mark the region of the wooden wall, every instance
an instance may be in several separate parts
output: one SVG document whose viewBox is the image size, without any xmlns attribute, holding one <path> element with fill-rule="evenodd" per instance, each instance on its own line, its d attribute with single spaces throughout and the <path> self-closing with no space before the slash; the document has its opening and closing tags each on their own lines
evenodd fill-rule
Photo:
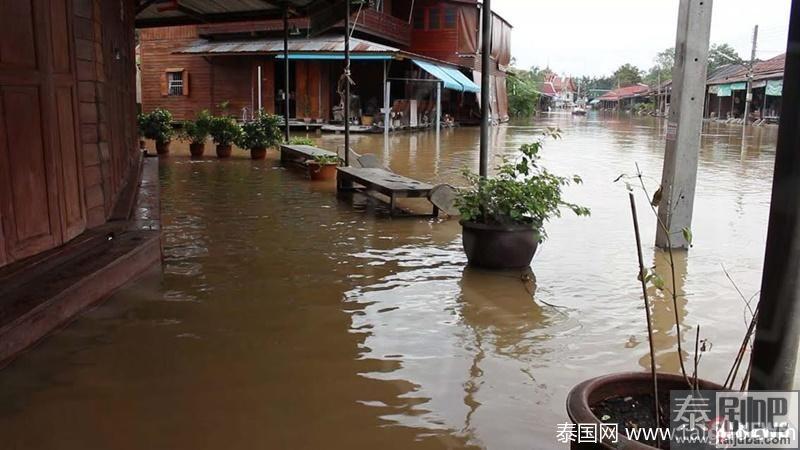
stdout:
<svg viewBox="0 0 800 450">
<path fill-rule="evenodd" d="M 58 246 L 90 228 L 103 224 L 110 214 L 120 188 L 130 177 L 138 152 L 135 141 L 134 1 L 108 2 L 100 0 L 19 0 L 12 2 L 0 2 L 0 219 L 0 266 Z"/>
</svg>

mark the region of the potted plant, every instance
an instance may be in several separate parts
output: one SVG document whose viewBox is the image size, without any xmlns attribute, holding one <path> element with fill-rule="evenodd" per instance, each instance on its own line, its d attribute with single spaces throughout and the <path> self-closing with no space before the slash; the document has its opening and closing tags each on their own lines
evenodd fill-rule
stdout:
<svg viewBox="0 0 800 450">
<path fill-rule="evenodd" d="M 630 429 L 671 429 L 673 436 L 679 435 L 671 422 L 673 410 L 670 400 L 670 390 L 692 391 L 694 398 L 703 395 L 701 390 L 745 390 L 750 377 L 751 367 L 742 366 L 748 348 L 751 344 L 758 315 L 758 307 L 751 311 L 749 302 L 734 284 L 751 314 L 749 325 L 726 379 L 722 385 L 699 378 L 698 369 L 703 352 L 708 351 L 707 341 L 700 338 L 700 324 L 695 326 L 694 355 L 685 352 L 682 345 L 682 326 L 679 310 L 678 298 L 685 294 L 679 291 L 673 252 L 673 239 L 664 224 L 658 217 L 656 209 L 661 200 L 660 189 L 655 192 L 650 203 L 650 208 L 657 220 L 657 226 L 665 231 L 667 241 L 666 256 L 667 269 L 671 283 L 669 287 L 656 271 L 657 267 L 645 268 L 635 200 L 632 187 L 628 184 L 629 197 L 638 254 L 638 281 L 641 287 L 648 336 L 650 371 L 610 374 L 586 380 L 573 388 L 567 396 L 566 405 L 568 416 L 574 424 L 587 424 L 599 427 L 605 424 L 618 428 L 617 441 L 606 439 L 586 446 L 573 441 L 572 448 L 586 448 L 609 449 L 617 448 L 636 449 L 648 449 L 669 448 L 670 442 L 660 441 L 658 434 L 639 434 L 639 441 L 628 439 Z M 678 374 L 658 373 L 653 340 L 654 333 L 651 312 L 654 306 L 649 297 L 660 291 L 666 300 L 670 300 L 674 315 L 674 326 L 680 370 Z M 708 442 L 696 441 L 691 448 L 715 448 L 716 428 L 721 423 L 703 422 L 702 426 L 707 426 L 709 432 L 698 434 L 698 438 L 706 438 Z M 684 228 L 681 232 L 688 246 L 692 245 L 692 232 Z M 637 168 L 637 177 L 643 191 L 647 193 L 642 177 Z M 684 362 L 684 355 L 693 362 L 689 369 Z M 691 434 L 698 430 L 689 428 L 686 433 Z M 626 175 L 621 175 L 617 180 L 623 179 Z"/>
<path fill-rule="evenodd" d="M 589 215 L 589 209 L 562 200 L 562 188 L 572 183 L 580 183 L 581 179 L 576 175 L 570 178 L 553 175 L 540 165 L 540 151 L 545 137 L 541 137 L 534 142 L 520 146 L 521 155 L 515 162 L 504 158 L 503 163 L 497 169 L 497 175 L 492 178 L 477 175 L 467 170 L 463 173 L 471 187 L 458 193 L 455 202 L 461 216 L 462 234 L 462 243 L 470 265 L 491 269 L 506 269 L 528 267 L 539 244 L 545 238 L 544 223 L 554 217 L 560 217 L 562 206 L 580 216 Z M 560 137 L 558 130 L 550 129 L 544 134 L 555 139 Z"/>
<path fill-rule="evenodd" d="M 215 116 L 210 119 L 209 126 L 209 133 L 216 145 L 216 151 L 218 158 L 226 158 L 231 156 L 232 150 L 232 145 L 239 137 L 241 133 L 241 128 L 234 118 L 224 115 L 222 116 Z"/>
<path fill-rule="evenodd" d="M 245 122 L 242 126 L 242 131 L 237 141 L 240 148 L 250 150 L 252 159 L 264 159 L 266 156 L 266 149 L 274 146 L 281 142 L 282 136 L 280 126 L 281 119 L 279 116 L 258 111 L 253 121 Z"/>
<path fill-rule="evenodd" d="M 315 145 L 314 141 L 310 138 L 306 136 L 298 136 L 290 138 L 289 143 L 289 144 L 294 145 L 304 145 L 313 146 Z"/>
<path fill-rule="evenodd" d="M 158 155 L 168 155 L 170 143 L 174 131 L 172 127 L 172 115 L 168 110 L 161 108 L 156 108 L 150 113 L 145 115 L 143 119 L 144 125 L 144 136 L 155 141 Z"/>
<path fill-rule="evenodd" d="M 205 146 L 205 142 L 209 134 L 210 124 L 212 117 L 208 110 L 202 110 L 197 115 L 194 121 L 189 120 L 182 122 L 182 127 L 180 135 L 180 139 L 189 143 L 190 153 L 192 157 L 203 157 Z"/>
<path fill-rule="evenodd" d="M 336 177 L 336 169 L 342 160 L 336 155 L 317 155 L 312 159 L 305 161 L 310 179 L 314 181 L 322 181 L 331 180 Z"/>
</svg>

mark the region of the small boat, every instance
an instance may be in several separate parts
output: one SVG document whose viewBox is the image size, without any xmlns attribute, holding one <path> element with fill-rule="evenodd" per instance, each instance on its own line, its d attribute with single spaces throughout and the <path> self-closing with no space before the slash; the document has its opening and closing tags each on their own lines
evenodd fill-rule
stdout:
<svg viewBox="0 0 800 450">
<path fill-rule="evenodd" d="M 572 115 L 577 115 L 581 116 L 586 115 L 586 109 L 580 106 L 576 106 L 572 111 Z"/>
</svg>

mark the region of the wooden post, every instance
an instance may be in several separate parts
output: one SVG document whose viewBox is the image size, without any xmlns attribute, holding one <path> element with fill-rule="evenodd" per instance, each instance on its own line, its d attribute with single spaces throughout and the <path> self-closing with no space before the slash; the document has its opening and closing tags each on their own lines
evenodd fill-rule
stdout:
<svg viewBox="0 0 800 450">
<path fill-rule="evenodd" d="M 800 154 L 797 150 L 800 145 L 800 50 L 800 0 L 792 1 L 784 77 L 783 100 L 775 159 L 766 248 L 758 315 L 751 361 L 752 367 L 749 390 L 792 390 L 800 333 L 800 232 Z"/>
<path fill-rule="evenodd" d="M 480 142 L 479 165 L 479 175 L 483 176 L 487 176 L 488 172 L 489 148 L 490 104 L 490 77 L 491 71 L 490 62 L 492 26 L 491 0 L 484 0 L 482 14 L 481 77 L 481 119 Z"/>
<path fill-rule="evenodd" d="M 344 79 L 345 87 L 344 112 L 344 138 L 345 142 L 344 157 L 344 166 L 349 167 L 350 145 L 350 85 L 350 8 L 350 0 L 345 0 L 346 7 L 345 10 L 345 26 L 344 49 L 345 67 L 344 71 L 345 81 Z"/>
<path fill-rule="evenodd" d="M 702 117 L 713 0 L 680 0 L 676 45 L 676 53 L 671 105 L 668 117 L 665 154 L 661 185 L 662 198 L 658 210 L 658 220 L 663 226 L 657 226 L 656 245 L 662 248 L 688 248 L 689 244 L 681 231 L 691 227 L 702 125 Z"/>
<path fill-rule="evenodd" d="M 758 33 L 758 25 L 755 25 L 753 35 L 751 55 L 747 74 L 746 87 L 745 105 L 743 117 L 743 142 L 746 135 L 746 126 L 750 120 L 748 119 L 752 97 L 752 91 L 753 71 L 755 63 Z"/>
<path fill-rule="evenodd" d="M 285 69 L 284 72 L 285 97 L 284 112 L 284 119 L 285 123 L 284 136 L 287 143 L 290 141 L 290 126 L 289 122 L 290 112 L 290 76 L 288 42 L 289 37 L 288 14 L 288 5 L 285 5 L 283 12 L 283 28 L 284 45 L 283 52 Z"/>
</svg>

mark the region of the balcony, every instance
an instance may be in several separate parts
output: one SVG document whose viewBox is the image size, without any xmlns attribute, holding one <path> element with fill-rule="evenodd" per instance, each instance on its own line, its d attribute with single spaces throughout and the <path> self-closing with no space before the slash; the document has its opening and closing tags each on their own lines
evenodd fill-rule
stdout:
<svg viewBox="0 0 800 450">
<path fill-rule="evenodd" d="M 405 21 L 399 18 L 384 13 L 371 8 L 368 8 L 361 11 L 357 19 L 355 13 L 353 16 L 355 30 L 390 41 L 395 44 L 407 47 L 411 45 L 411 26 Z"/>
</svg>

